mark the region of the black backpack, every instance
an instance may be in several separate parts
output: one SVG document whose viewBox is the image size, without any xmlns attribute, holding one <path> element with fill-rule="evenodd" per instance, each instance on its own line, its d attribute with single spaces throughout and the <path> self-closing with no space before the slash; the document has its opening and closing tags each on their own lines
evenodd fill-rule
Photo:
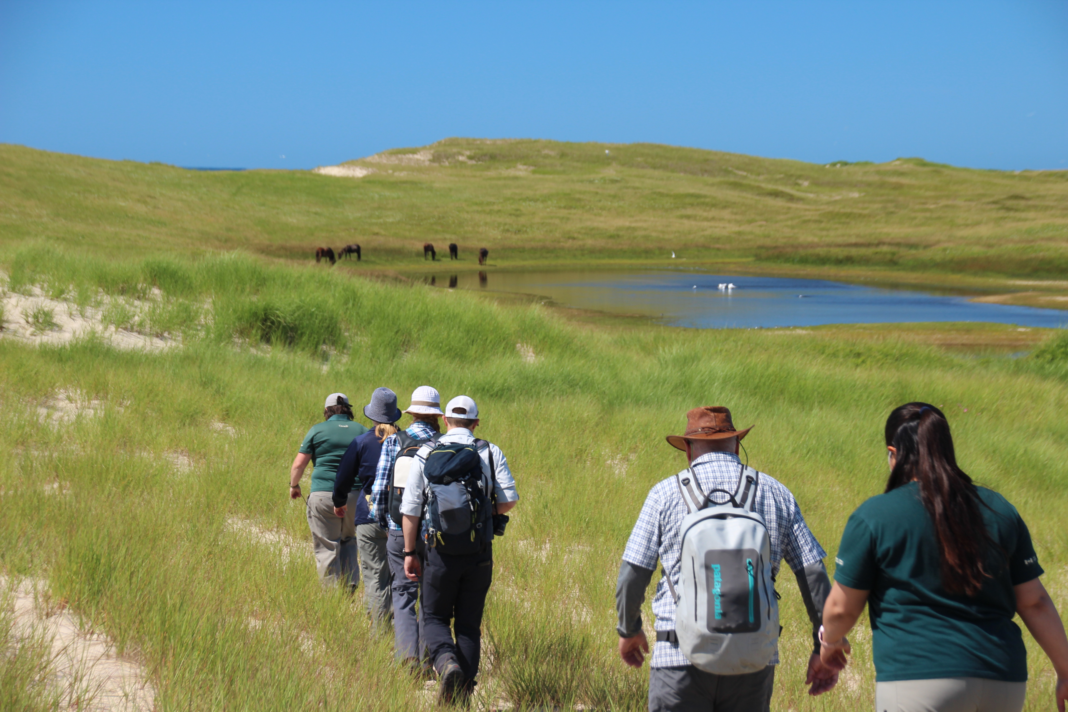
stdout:
<svg viewBox="0 0 1068 712">
<path fill-rule="evenodd" d="M 390 517 L 397 526 L 401 526 L 403 517 L 400 511 L 409 470 L 420 447 L 427 443 L 434 443 L 439 435 L 435 435 L 425 440 L 416 439 L 401 429 L 396 434 L 400 448 L 391 471 L 388 492 L 388 504 Z"/>
<path fill-rule="evenodd" d="M 493 539 L 493 483 L 489 482 L 490 492 L 484 490 L 483 462 L 479 454 L 479 446 L 485 441 L 477 441 L 471 444 L 455 443 L 437 444 L 425 454 L 424 477 L 426 481 L 426 498 L 423 534 L 427 547 L 435 547 L 441 553 L 453 555 L 479 554 Z"/>
</svg>

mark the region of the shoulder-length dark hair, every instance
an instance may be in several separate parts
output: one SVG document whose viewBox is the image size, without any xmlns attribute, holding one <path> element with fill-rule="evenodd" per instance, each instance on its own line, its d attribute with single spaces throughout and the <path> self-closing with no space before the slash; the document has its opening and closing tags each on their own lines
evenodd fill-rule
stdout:
<svg viewBox="0 0 1068 712">
<path fill-rule="evenodd" d="M 972 597 L 979 593 L 985 579 L 991 576 L 987 568 L 994 545 L 982 517 L 982 503 L 972 479 L 957 466 L 949 425 L 942 411 L 930 404 L 914 402 L 897 407 L 890 415 L 885 426 L 885 443 L 896 449 L 896 462 L 885 488 L 889 492 L 914 480 L 918 482 L 921 500 L 933 523 L 939 548 L 942 584 L 948 593 Z"/>
</svg>

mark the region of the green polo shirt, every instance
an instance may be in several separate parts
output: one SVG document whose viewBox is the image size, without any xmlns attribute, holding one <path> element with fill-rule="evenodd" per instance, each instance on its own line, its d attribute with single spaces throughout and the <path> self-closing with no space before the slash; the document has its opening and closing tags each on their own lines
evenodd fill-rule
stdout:
<svg viewBox="0 0 1068 712">
<path fill-rule="evenodd" d="M 302 443 L 299 452 L 310 455 L 314 467 L 311 478 L 311 492 L 332 492 L 338 467 L 344 454 L 352 440 L 369 431 L 366 427 L 352 420 L 346 415 L 337 414 L 324 421 L 315 425 L 309 430 Z"/>
<path fill-rule="evenodd" d="M 986 570 L 992 574 L 976 597 L 949 594 L 941 583 L 939 551 L 934 526 L 920 498 L 918 484 L 914 482 L 865 501 L 848 520 L 836 558 L 835 580 L 846 587 L 870 591 L 868 602 L 873 638 L 873 654 L 878 682 L 967 677 L 1019 682 L 1027 680 L 1026 653 L 1019 627 L 1012 621 L 1016 611 L 1014 587 L 1042 575 L 1028 529 L 1015 508 L 998 493 L 978 486 L 986 529 L 1001 551 L 990 551 Z"/>
</svg>

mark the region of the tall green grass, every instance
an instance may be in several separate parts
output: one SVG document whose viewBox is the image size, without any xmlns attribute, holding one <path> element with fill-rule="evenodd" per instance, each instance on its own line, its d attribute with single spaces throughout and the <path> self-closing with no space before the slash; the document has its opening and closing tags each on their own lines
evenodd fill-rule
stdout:
<svg viewBox="0 0 1068 712">
<path fill-rule="evenodd" d="M 384 384 L 404 398 L 427 382 L 448 398 L 461 393 L 475 397 L 483 416 L 479 434 L 503 447 L 522 496 L 506 536 L 495 544 L 495 569 L 484 628 L 487 649 L 479 704 L 643 709 L 648 671 L 627 670 L 615 655 L 614 585 L 622 549 L 649 487 L 685 464 L 662 437 L 683 428 L 686 409 L 707 403 L 728 405 L 739 425 L 757 425 L 746 441 L 749 462 L 792 488 L 813 531 L 832 556 L 849 512 L 886 483 L 881 427 L 891 408 L 917 398 L 940 405 L 951 419 L 961 464 L 975 479 L 1004 493 L 1029 523 L 1053 598 L 1068 610 L 1068 532 L 1061 524 L 1068 499 L 1068 378 L 1037 359 L 967 358 L 894 336 L 860 341 L 848 331 L 804 333 L 575 325 L 538 306 L 498 306 L 472 294 L 348 278 L 341 273 L 274 265 L 240 254 L 120 261 L 69 258 L 32 247 L 17 252 L 7 265 L 13 290 L 43 285 L 51 294 L 138 297 L 194 314 L 178 350 L 157 354 L 116 351 L 95 340 L 38 350 L 0 338 L 0 451 L 12 454 L 0 460 L 0 566 L 10 574 L 46 576 L 56 594 L 115 639 L 121 650 L 140 655 L 157 688 L 160 709 L 423 709 L 432 705 L 422 685 L 393 666 L 391 640 L 373 635 L 361 601 L 320 588 L 308 553 L 286 560 L 272 542 L 234 533 L 235 519 L 290 538 L 311 552 L 303 505 L 287 499 L 287 468 L 307 428 L 320 419 L 323 395 L 342 390 L 358 403 Z M 776 676 L 775 709 L 852 710 L 870 705 L 875 681 L 864 627 L 856 637 L 854 665 L 836 691 L 814 701 L 802 685 L 811 640 L 804 608 L 790 576 L 782 575 L 783 662 Z M 62 388 L 102 401 L 102 413 L 63 424 L 41 422 L 35 409 Z M 1031 710 L 1048 707 L 1048 665 L 1030 640 Z M 191 472 L 176 471 L 167 456 L 178 451 L 191 460 Z M 235 438 L 212 427 L 219 420 L 237 429 Z M 43 487 L 54 480 L 70 486 L 67 495 Z M 528 363 L 518 343 L 538 357 Z"/>
</svg>

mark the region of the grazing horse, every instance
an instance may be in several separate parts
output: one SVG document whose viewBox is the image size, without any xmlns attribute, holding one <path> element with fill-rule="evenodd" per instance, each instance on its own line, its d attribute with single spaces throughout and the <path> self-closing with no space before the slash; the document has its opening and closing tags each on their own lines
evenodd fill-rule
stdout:
<svg viewBox="0 0 1068 712">
<path fill-rule="evenodd" d="M 316 262 L 319 263 L 324 258 L 328 259 L 332 265 L 336 263 L 336 257 L 334 251 L 329 247 L 321 247 L 316 249 Z"/>
<path fill-rule="evenodd" d="M 450 243 L 448 247 L 449 247 L 449 251 L 450 259 L 458 259 L 458 247 L 456 243 Z"/>
<path fill-rule="evenodd" d="M 338 255 L 339 258 L 344 257 L 349 257 L 353 254 L 355 254 L 358 261 L 361 261 L 361 249 L 360 244 L 350 244 L 339 250 Z"/>
<path fill-rule="evenodd" d="M 485 248 L 480 248 L 479 253 L 479 265 L 484 265 L 488 257 L 488 250 Z"/>
<path fill-rule="evenodd" d="M 429 254 L 431 261 L 436 261 L 436 253 L 434 247 L 431 243 L 425 243 L 423 247 L 424 253 L 424 258 L 425 260 Z"/>
</svg>

